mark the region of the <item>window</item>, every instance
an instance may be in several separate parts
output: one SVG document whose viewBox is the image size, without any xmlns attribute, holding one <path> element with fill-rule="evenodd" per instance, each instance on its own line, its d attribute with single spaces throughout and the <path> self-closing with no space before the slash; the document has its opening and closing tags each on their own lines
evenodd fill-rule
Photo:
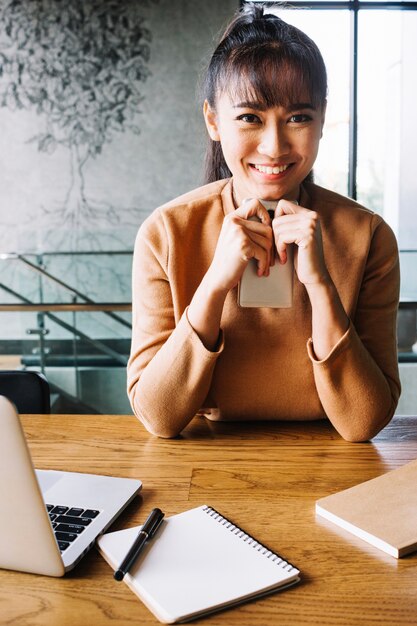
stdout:
<svg viewBox="0 0 417 626">
<path fill-rule="evenodd" d="M 414 111 L 417 98 L 417 73 L 414 66 L 417 56 L 417 1 L 372 0 L 363 2 L 359 0 L 310 1 L 292 0 L 291 5 L 277 7 L 276 3 L 269 2 L 271 12 L 304 31 L 316 42 L 322 52 L 328 73 L 329 93 L 325 127 L 318 158 L 314 167 L 315 179 L 317 183 L 358 200 L 362 204 L 384 217 L 396 234 L 400 250 L 401 280 L 400 308 L 397 329 L 402 394 L 397 409 L 398 414 L 414 414 L 417 400 L 415 377 L 417 354 L 416 304 L 417 300 L 417 221 L 416 216 L 417 180 L 415 150 L 417 143 L 417 117 Z"/>
<path fill-rule="evenodd" d="M 328 70 L 329 90 L 327 117 L 322 143 L 315 167 L 315 178 L 317 183 L 352 197 L 383 216 L 396 233 L 401 249 L 417 250 L 417 220 L 413 217 L 417 195 L 417 177 L 414 171 L 415 165 L 414 148 L 417 144 L 417 117 L 414 113 L 414 104 L 417 99 L 417 75 L 414 62 L 417 57 L 417 2 L 400 2 L 388 1 L 362 2 L 358 0 L 327 1 L 313 0 L 306 2 L 294 0 L 289 7 L 277 7 L 271 1 L 269 10 L 306 32 L 318 45 L 322 53 Z"/>
</svg>

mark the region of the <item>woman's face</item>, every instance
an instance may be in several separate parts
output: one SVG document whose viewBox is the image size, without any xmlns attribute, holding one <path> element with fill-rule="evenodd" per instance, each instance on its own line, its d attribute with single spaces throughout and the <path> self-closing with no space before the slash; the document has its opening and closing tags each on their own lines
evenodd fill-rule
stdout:
<svg viewBox="0 0 417 626">
<path fill-rule="evenodd" d="M 289 199 L 298 199 L 300 184 L 312 169 L 317 154 L 325 116 L 325 107 L 317 109 L 307 100 L 296 102 L 287 107 L 277 106 L 268 108 L 255 101 L 244 102 L 232 99 L 227 93 L 223 93 L 218 99 L 215 112 L 205 101 L 204 112 L 208 132 L 213 140 L 221 142 L 224 157 L 234 179 L 234 191 L 239 204 L 247 197 L 271 200 L 284 198 Z"/>
</svg>

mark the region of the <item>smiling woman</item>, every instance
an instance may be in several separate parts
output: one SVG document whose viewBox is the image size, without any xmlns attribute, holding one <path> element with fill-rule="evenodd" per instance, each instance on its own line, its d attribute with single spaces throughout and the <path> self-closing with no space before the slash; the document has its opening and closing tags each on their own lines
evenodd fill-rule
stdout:
<svg viewBox="0 0 417 626">
<path fill-rule="evenodd" d="M 318 151 L 318 141 L 321 137 L 326 107 L 327 87 L 327 74 L 323 59 L 315 43 L 304 33 L 275 18 L 272 14 L 263 15 L 264 28 L 262 35 L 254 22 L 244 21 L 245 41 L 242 43 L 242 32 L 233 21 L 213 54 L 205 79 L 204 88 L 206 121 L 211 139 L 207 154 L 206 182 L 210 182 L 236 174 L 229 165 L 225 142 L 218 143 L 220 139 L 213 124 L 218 116 L 218 124 L 232 118 L 242 122 L 241 129 L 247 124 L 262 126 L 262 135 L 258 132 L 259 153 L 267 158 L 266 167 L 277 166 L 274 161 L 286 147 L 277 144 L 285 140 L 285 128 L 292 130 L 304 130 L 303 136 L 308 144 L 311 137 L 317 145 L 308 145 L 304 150 L 309 152 L 305 175 L 309 174 Z M 280 124 L 275 123 L 273 112 L 280 116 Z M 272 199 L 284 197 L 279 193 L 274 193 Z M 257 154 L 255 163 L 262 165 Z"/>
<path fill-rule="evenodd" d="M 311 103 L 305 101 L 290 103 L 285 106 L 267 106 L 256 101 L 235 102 L 227 92 L 219 97 L 214 109 L 205 101 L 204 111 L 208 131 L 212 140 L 221 144 L 224 160 L 231 173 L 233 171 L 235 198 L 239 205 L 246 196 L 271 200 L 282 198 L 299 201 L 300 184 L 309 174 L 316 158 L 324 122 L 325 103 L 317 108 Z"/>
<path fill-rule="evenodd" d="M 343 438 L 357 442 L 374 436 L 392 418 L 400 392 L 396 351 L 396 316 L 399 288 L 398 252 L 394 235 L 382 218 L 351 200 L 313 184 L 312 174 L 325 119 L 327 87 L 325 66 L 317 46 L 301 31 L 269 13 L 258 2 L 237 13 L 212 56 L 204 85 L 204 115 L 209 136 L 206 185 L 156 209 L 140 228 L 136 242 L 133 271 L 133 336 L 128 371 L 128 390 L 134 412 L 150 432 L 167 438 L 179 434 L 197 413 L 213 420 L 302 420 L 329 419 Z M 253 265 L 266 291 L 276 274 L 269 269 L 275 264 L 286 264 L 293 255 L 295 271 L 292 308 L 239 308 L 236 288 L 249 265 Z M 265 208 L 264 201 L 275 201 L 271 216 Z"/>
</svg>

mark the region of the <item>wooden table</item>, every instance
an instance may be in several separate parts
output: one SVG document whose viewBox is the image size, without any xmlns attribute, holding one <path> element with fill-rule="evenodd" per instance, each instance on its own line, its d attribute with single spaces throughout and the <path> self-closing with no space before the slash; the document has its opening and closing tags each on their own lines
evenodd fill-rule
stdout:
<svg viewBox="0 0 417 626">
<path fill-rule="evenodd" d="M 417 417 L 396 417 L 388 427 L 370 443 L 354 444 L 343 441 L 328 423 L 263 423 L 223 424 L 196 418 L 178 439 L 162 440 L 148 434 L 134 417 L 130 416 L 24 416 L 23 422 L 36 467 L 137 477 L 143 481 L 143 493 L 128 508 L 113 526 L 114 530 L 141 523 L 153 506 L 160 506 L 168 516 L 206 502 L 299 567 L 302 573 L 302 582 L 294 588 L 199 621 L 208 625 L 252 626 L 283 625 L 393 626 L 417 624 L 417 553 L 398 561 L 315 516 L 314 505 L 318 498 L 381 474 L 417 457 Z M 126 586 L 115 582 L 109 567 L 94 549 L 62 580 L 0 570 L 0 623 L 16 626 L 117 626 L 158 624 L 156 620 Z"/>
</svg>

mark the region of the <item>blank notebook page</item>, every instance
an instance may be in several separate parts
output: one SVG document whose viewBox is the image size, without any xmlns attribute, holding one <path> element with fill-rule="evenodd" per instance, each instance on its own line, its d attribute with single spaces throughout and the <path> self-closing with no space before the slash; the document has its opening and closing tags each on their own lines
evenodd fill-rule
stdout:
<svg viewBox="0 0 417 626">
<path fill-rule="evenodd" d="M 170 622 L 240 600 L 298 580 L 299 571 L 257 542 L 208 506 L 202 506 L 168 518 L 162 524 L 153 540 L 149 541 L 129 575 L 125 576 L 125 582 L 162 621 Z M 100 550 L 115 570 L 119 565 L 138 532 L 138 527 L 101 536 L 98 542 Z"/>
</svg>

